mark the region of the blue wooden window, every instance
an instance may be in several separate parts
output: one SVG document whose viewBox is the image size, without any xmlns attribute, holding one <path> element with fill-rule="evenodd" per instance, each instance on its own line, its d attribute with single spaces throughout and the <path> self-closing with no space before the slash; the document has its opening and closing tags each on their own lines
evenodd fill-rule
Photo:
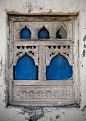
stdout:
<svg viewBox="0 0 86 121">
<path fill-rule="evenodd" d="M 38 38 L 43 38 L 44 39 L 49 38 L 49 34 L 48 30 L 44 27 L 38 32 Z"/>
<path fill-rule="evenodd" d="M 51 60 L 50 66 L 47 67 L 46 74 L 47 80 L 67 80 L 71 78 L 72 76 L 72 68 L 69 64 L 67 60 L 64 56 L 60 55 L 59 55 L 55 57 Z"/>
<path fill-rule="evenodd" d="M 14 72 L 14 79 L 17 80 L 37 80 L 38 76 L 37 78 L 38 75 L 37 68 L 37 66 L 35 66 L 34 60 L 29 56 L 27 55 L 25 55 L 19 59 L 16 66 L 15 65 Z"/>
<path fill-rule="evenodd" d="M 56 36 L 56 38 L 62 39 L 66 39 L 67 38 L 67 34 L 66 30 L 62 27 L 57 31 Z"/>
<path fill-rule="evenodd" d="M 20 34 L 20 38 L 23 39 L 27 39 L 31 38 L 31 34 L 30 30 L 26 27 L 25 28 L 21 30 Z"/>
</svg>

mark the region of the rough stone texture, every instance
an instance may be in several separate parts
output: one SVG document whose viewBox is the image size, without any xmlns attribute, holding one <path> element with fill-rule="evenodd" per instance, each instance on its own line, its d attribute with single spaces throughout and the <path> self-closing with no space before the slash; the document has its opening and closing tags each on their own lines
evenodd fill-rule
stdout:
<svg viewBox="0 0 86 121">
<path fill-rule="evenodd" d="M 6 1 L 4 0 L 0 0 L 0 16 L 1 14 L 0 21 L 0 121 L 44 121 L 85 121 L 86 119 L 86 52 L 86 46 L 85 48 L 86 42 L 86 1 L 84 0 L 65 0 L 67 1 L 61 0 L 31 0 L 24 0 L 20 1 L 16 0 L 10 0 Z M 76 60 L 79 60 L 79 73 L 80 97 L 80 105 L 75 105 L 67 107 L 68 106 L 58 107 L 42 107 L 44 108 L 38 107 L 28 107 L 6 106 L 8 102 L 7 101 L 7 84 L 6 75 L 9 76 L 6 74 L 7 70 L 7 55 L 8 57 L 7 45 L 9 38 L 8 24 L 7 13 L 6 15 L 7 11 L 9 13 L 14 13 L 18 14 L 20 13 L 26 15 L 24 14 L 35 13 L 42 13 L 52 14 L 53 12 L 56 14 L 63 14 L 61 13 L 67 14 L 71 12 L 74 13 L 79 13 L 78 18 L 79 22 L 78 27 L 79 25 L 79 30 L 75 30 L 79 32 L 79 59 Z"/>
</svg>

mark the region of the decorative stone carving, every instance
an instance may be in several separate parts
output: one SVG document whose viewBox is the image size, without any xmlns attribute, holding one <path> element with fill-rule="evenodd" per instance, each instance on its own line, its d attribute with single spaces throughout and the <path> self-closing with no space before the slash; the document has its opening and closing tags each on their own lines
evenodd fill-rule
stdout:
<svg viewBox="0 0 86 121">
<path fill-rule="evenodd" d="M 67 34 L 67 39 L 72 39 L 72 33 L 74 33 L 70 30 L 72 30 L 72 22 L 66 22 L 68 21 L 60 22 L 47 22 L 49 21 L 45 22 L 41 22 L 37 21 L 39 22 L 14 22 L 14 38 L 15 40 L 19 40 L 20 38 L 20 32 L 24 27 L 25 29 L 25 25 L 31 32 L 31 39 L 38 39 L 38 33 L 44 26 L 49 32 L 50 39 L 51 38 L 55 39 L 56 37 L 56 32 L 62 27 L 66 30 Z"/>
<path fill-rule="evenodd" d="M 22 57 L 22 56 L 26 54 L 33 58 L 35 62 L 35 65 L 38 66 L 38 46 L 14 46 L 14 66 L 16 66 L 18 59 Z"/>
<path fill-rule="evenodd" d="M 73 57 L 72 48 L 73 50 L 72 46 L 64 46 L 66 45 L 62 46 L 58 45 L 59 46 L 47 46 L 46 49 L 46 65 L 49 66 L 50 64 L 50 60 L 51 62 L 52 58 L 59 54 L 63 55 L 68 61 L 70 66 L 72 66 L 73 62 Z"/>
<path fill-rule="evenodd" d="M 19 87 L 14 87 L 13 94 L 13 100 L 16 101 L 27 101 L 25 100 L 29 101 L 33 100 L 36 101 L 40 101 L 38 100 L 43 101 L 47 101 L 52 100 L 56 101 L 60 99 L 63 100 L 69 100 L 73 101 L 73 93 L 72 86 L 67 86 L 69 87 L 65 86 L 47 86 L 49 87 L 45 86 L 35 86 L 37 87 L 32 86 L 28 86 L 22 87 L 24 86 L 17 86 Z"/>
</svg>

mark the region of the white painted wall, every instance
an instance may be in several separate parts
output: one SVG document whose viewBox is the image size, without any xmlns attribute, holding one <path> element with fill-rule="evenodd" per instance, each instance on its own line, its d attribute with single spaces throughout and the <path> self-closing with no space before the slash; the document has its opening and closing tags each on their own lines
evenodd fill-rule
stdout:
<svg viewBox="0 0 86 121">
<path fill-rule="evenodd" d="M 86 119 L 86 107 L 85 109 L 86 101 L 86 55 L 83 55 L 83 52 L 86 51 L 86 45 L 84 48 L 84 44 L 86 44 L 86 0 L 65 0 L 67 1 L 61 0 L 0 0 L 0 121 L 29 121 L 30 117 L 34 120 L 32 121 L 85 121 Z M 41 107 L 35 108 L 30 108 L 16 107 L 12 107 L 10 106 L 6 107 L 6 83 L 6 59 L 8 55 L 7 54 L 7 40 L 8 36 L 7 25 L 7 12 L 17 12 L 22 14 L 35 13 L 48 12 L 48 13 L 52 12 L 59 13 L 59 12 L 66 13 L 73 12 L 71 13 L 79 12 L 78 19 L 79 17 L 79 66 L 79 74 L 80 78 L 79 82 L 80 86 L 80 108 L 79 108 L 72 106 L 59 107 L 55 107 L 39 108 Z"/>
</svg>

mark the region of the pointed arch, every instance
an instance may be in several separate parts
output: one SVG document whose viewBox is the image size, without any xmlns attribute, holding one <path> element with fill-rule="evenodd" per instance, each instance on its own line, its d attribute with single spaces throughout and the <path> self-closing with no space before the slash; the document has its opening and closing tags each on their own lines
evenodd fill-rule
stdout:
<svg viewBox="0 0 86 121">
<path fill-rule="evenodd" d="M 44 27 L 38 32 L 38 38 L 40 38 L 44 39 L 49 38 L 49 34 L 48 30 Z"/>
<path fill-rule="evenodd" d="M 60 55 L 66 58 L 70 66 L 72 66 L 72 64 L 71 60 L 67 54 L 66 52 L 66 54 L 58 51 L 52 55 L 50 59 L 50 61 L 56 56 Z M 48 60 L 48 65 L 49 67 L 50 63 Z"/>
<path fill-rule="evenodd" d="M 56 34 L 56 38 L 62 39 L 66 39 L 67 37 L 67 33 L 63 26 L 61 26 L 59 30 L 57 30 Z"/>
<path fill-rule="evenodd" d="M 23 39 L 27 39 L 31 38 L 31 32 L 25 25 L 25 29 L 24 27 L 20 32 L 20 38 Z"/>
<path fill-rule="evenodd" d="M 46 74 L 47 80 L 67 80 L 71 78 L 72 76 L 72 72 L 73 74 L 72 69 L 72 68 L 69 64 L 67 60 L 64 56 L 60 55 L 59 55 L 57 56 L 56 56 L 52 59 L 50 64 L 47 68 L 46 70 Z"/>
<path fill-rule="evenodd" d="M 17 57 L 15 58 L 14 65 L 15 67 L 17 64 L 19 59 L 25 55 L 25 54 L 31 57 L 32 58 L 33 58 L 35 65 L 39 66 L 38 65 L 37 60 L 36 62 L 33 55 L 33 53 L 32 55 L 29 51 L 27 52 L 18 53 Z"/>
<path fill-rule="evenodd" d="M 26 54 L 18 60 L 17 64 L 14 68 L 14 79 L 17 80 L 36 80 L 37 78 L 37 74 L 38 76 L 37 71 L 37 66 L 35 66 L 34 60 L 29 56 Z"/>
</svg>

